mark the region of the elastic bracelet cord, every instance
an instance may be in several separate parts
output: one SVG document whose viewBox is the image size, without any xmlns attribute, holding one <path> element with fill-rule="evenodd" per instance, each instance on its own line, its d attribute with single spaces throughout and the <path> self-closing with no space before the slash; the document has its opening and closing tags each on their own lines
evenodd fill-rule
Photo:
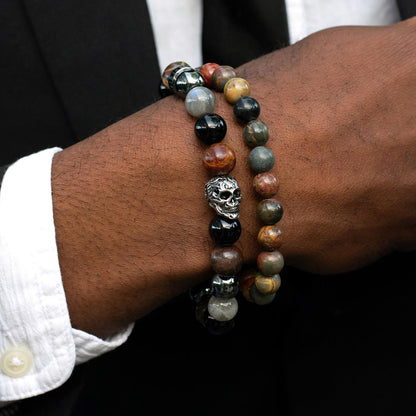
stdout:
<svg viewBox="0 0 416 416">
<path fill-rule="evenodd" d="M 250 88 L 246 80 L 237 77 L 234 68 L 213 63 L 208 63 L 199 68 L 194 69 L 181 60 L 167 66 L 162 75 L 160 91 L 162 96 L 173 93 L 184 99 L 186 109 L 190 115 L 196 118 L 195 131 L 196 137 L 209 146 L 203 157 L 203 163 L 210 178 L 205 185 L 205 197 L 208 203 L 215 211 L 216 215 L 209 224 L 209 234 L 215 245 L 211 253 L 211 263 L 214 276 L 209 282 L 190 289 L 190 297 L 196 304 L 196 318 L 211 334 L 224 334 L 235 326 L 235 319 L 238 309 L 237 295 L 240 289 L 246 299 L 257 304 L 267 304 L 273 300 L 281 282 L 279 273 L 283 266 L 283 256 L 276 250 L 282 242 L 281 231 L 275 225 L 280 219 L 283 213 L 281 205 L 270 197 L 276 194 L 278 187 L 277 179 L 270 171 L 274 164 L 274 154 L 264 146 L 269 137 L 268 126 L 257 118 L 260 112 L 259 102 L 249 96 Z M 260 252 L 257 259 L 258 272 L 238 277 L 243 265 L 243 257 L 239 248 L 234 245 L 241 235 L 241 226 L 239 220 L 239 206 L 242 198 L 240 188 L 236 179 L 229 175 L 236 163 L 236 156 L 234 150 L 222 141 L 226 135 L 227 127 L 224 119 L 214 112 L 215 104 L 215 96 L 211 89 L 224 93 L 226 100 L 234 106 L 234 114 L 238 119 L 246 124 L 243 131 L 244 141 L 254 149 L 250 152 L 249 163 L 251 168 L 256 174 L 253 180 L 254 189 L 264 199 L 258 204 L 257 215 L 264 225 L 259 231 L 258 240 L 267 251 Z"/>
</svg>

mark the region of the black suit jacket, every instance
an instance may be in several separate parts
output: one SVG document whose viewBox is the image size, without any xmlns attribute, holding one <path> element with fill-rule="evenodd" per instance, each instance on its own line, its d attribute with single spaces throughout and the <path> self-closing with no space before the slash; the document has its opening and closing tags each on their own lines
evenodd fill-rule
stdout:
<svg viewBox="0 0 416 416">
<path fill-rule="evenodd" d="M 117 350 L 77 368 L 70 380 L 61 388 L 39 397 L 23 401 L 18 408 L 19 415 L 100 415 L 161 414 L 177 412 L 184 414 L 233 414 L 330 415 L 415 413 L 415 398 L 416 345 L 412 335 L 416 316 L 414 254 L 390 256 L 358 272 L 329 277 L 313 276 L 286 267 L 278 300 L 271 305 L 259 308 L 241 301 L 236 330 L 224 337 L 209 336 L 193 319 L 193 306 L 184 294 L 139 321 L 129 341 Z M 60 2 L 49 0 L 1 0 L 0 45 L 3 57 L 0 69 L 2 126 L 0 164 L 4 166 L 23 156 L 50 146 L 67 147 L 158 99 L 159 72 L 147 9 L 143 0 L 67 0 Z M 284 1 L 230 1 L 210 0 L 205 2 L 204 45 L 204 60 L 237 65 L 288 43 Z M 403 19 L 416 14 L 416 1 L 402 0 L 398 2 Z"/>
</svg>

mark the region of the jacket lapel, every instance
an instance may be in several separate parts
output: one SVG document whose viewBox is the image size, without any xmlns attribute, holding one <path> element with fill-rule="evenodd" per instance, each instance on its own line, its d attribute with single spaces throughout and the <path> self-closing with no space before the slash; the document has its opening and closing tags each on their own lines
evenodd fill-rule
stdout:
<svg viewBox="0 0 416 416">
<path fill-rule="evenodd" d="M 398 7 L 401 15 L 402 19 L 406 19 L 411 17 L 416 16 L 416 1 L 414 0 L 397 0 Z"/>
<path fill-rule="evenodd" d="M 53 0 L 22 0 L 36 36 L 41 53 L 78 139 L 82 139 L 149 104 L 158 98 L 159 71 L 150 21 L 145 0 L 120 0 L 116 2 L 109 0 L 67 0 L 62 2 Z M 153 84 L 155 88 L 148 88 Z"/>
</svg>

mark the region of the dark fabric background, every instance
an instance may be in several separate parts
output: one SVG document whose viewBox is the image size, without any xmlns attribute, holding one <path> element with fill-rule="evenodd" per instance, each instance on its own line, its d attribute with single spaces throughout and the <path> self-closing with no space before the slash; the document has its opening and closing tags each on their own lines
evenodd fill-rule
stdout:
<svg viewBox="0 0 416 416">
<path fill-rule="evenodd" d="M 185 293 L 139 321 L 130 340 L 117 350 L 77 367 L 69 381 L 50 393 L 20 402 L 17 413 L 21 415 L 134 415 L 138 414 L 237 415 L 368 415 L 415 414 L 416 344 L 412 336 L 416 315 L 414 253 L 386 257 L 370 267 L 340 276 L 313 276 L 287 267 L 282 274 L 283 284 L 275 303 L 261 308 L 241 300 L 236 330 L 223 337 L 210 336 L 195 322 L 192 304 Z M 101 1 L 3 0 L 0 6 L 0 46 L 3 58 L 0 67 L 0 104 L 2 125 L 0 165 L 11 163 L 17 158 L 49 146 L 69 146 L 157 99 L 159 74 L 145 1 L 139 0 Z M 283 1 L 227 1 L 207 0 L 204 6 L 204 60 L 236 65 L 287 44 L 287 27 Z M 404 18 L 415 13 L 415 2 L 411 0 L 398 2 Z"/>
</svg>

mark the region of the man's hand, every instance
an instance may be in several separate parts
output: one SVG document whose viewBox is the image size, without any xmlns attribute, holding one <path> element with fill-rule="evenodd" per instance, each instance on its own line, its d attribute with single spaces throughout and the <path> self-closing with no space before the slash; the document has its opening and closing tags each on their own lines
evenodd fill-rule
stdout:
<svg viewBox="0 0 416 416">
<path fill-rule="evenodd" d="M 278 195 L 285 211 L 281 224 L 284 235 L 283 253 L 288 264 L 313 272 L 332 273 L 351 270 L 369 263 L 394 250 L 410 250 L 415 247 L 416 213 L 416 20 L 409 21 L 388 27 L 345 27 L 320 32 L 294 45 L 251 62 L 238 69 L 238 73 L 250 82 L 253 95 L 262 107 L 260 118 L 270 126 L 271 137 L 267 145 L 274 150 L 276 158 L 275 172 L 282 183 Z M 168 97 L 56 155 L 54 160 L 52 181 L 57 241 L 61 267 L 71 318 L 74 326 L 104 337 L 145 314 L 192 285 L 210 277 L 210 254 L 212 247 L 208 234 L 208 224 L 214 214 L 203 199 L 203 187 L 208 178 L 201 162 L 204 146 L 198 142 L 193 133 L 194 119 L 185 113 L 183 101 L 175 97 Z M 242 236 L 238 242 L 248 263 L 254 261 L 260 249 L 255 239 L 260 225 L 255 218 L 257 199 L 251 188 L 252 175 L 247 162 L 249 150 L 242 142 L 242 127 L 236 123 L 231 107 L 221 96 L 215 111 L 224 116 L 228 124 L 227 142 L 236 150 L 238 161 L 233 174 L 238 180 L 244 196 L 241 211 Z"/>
</svg>

